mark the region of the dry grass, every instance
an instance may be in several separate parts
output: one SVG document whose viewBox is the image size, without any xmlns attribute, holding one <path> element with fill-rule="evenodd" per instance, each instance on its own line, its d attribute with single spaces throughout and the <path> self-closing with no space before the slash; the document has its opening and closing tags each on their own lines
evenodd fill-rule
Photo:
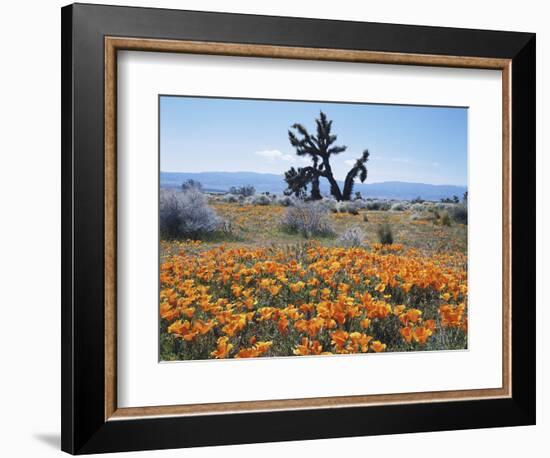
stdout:
<svg viewBox="0 0 550 458">
<path fill-rule="evenodd" d="M 346 213 L 329 213 L 328 217 L 337 235 L 341 234 L 351 227 L 360 227 L 365 235 L 365 243 L 378 243 L 377 229 L 381 224 L 388 223 L 391 227 L 394 237 L 394 242 L 401 244 L 406 248 L 414 248 L 427 255 L 447 251 L 466 253 L 467 249 L 467 226 L 460 224 L 455 224 L 451 226 L 441 226 L 428 219 L 411 220 L 413 214 L 409 211 L 396 212 L 359 210 L 357 215 Z M 249 204 L 227 203 L 215 201 L 210 204 L 223 219 L 230 221 L 234 232 L 232 241 L 219 240 L 205 245 L 208 246 L 218 246 L 224 243 L 230 246 L 244 246 L 255 247 L 299 243 L 304 241 L 303 237 L 298 234 L 289 234 L 280 224 L 287 208 L 277 205 L 262 206 Z M 322 238 L 321 243 L 326 246 L 335 246 L 339 243 L 336 238 Z M 164 248 L 169 254 L 174 250 L 164 243 Z M 368 214 L 368 222 L 364 221 L 364 214 Z"/>
</svg>

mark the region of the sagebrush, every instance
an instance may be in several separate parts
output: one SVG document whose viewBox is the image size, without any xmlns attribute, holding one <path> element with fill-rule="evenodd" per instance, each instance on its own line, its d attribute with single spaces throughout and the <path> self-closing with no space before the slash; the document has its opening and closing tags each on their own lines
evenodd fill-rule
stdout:
<svg viewBox="0 0 550 458">
<path fill-rule="evenodd" d="M 334 231 L 327 217 L 328 213 L 325 206 L 318 202 L 302 202 L 292 207 L 288 208 L 284 216 L 282 223 L 283 228 L 290 232 L 298 233 L 307 238 L 314 236 L 330 236 L 334 235 Z"/>
<path fill-rule="evenodd" d="M 186 190 L 181 192 L 171 191 L 165 191 L 161 193 L 159 214 L 161 235 L 164 238 L 200 238 L 219 229 L 222 225 L 222 221 L 208 204 L 206 197 L 197 187 L 191 187 Z"/>
</svg>

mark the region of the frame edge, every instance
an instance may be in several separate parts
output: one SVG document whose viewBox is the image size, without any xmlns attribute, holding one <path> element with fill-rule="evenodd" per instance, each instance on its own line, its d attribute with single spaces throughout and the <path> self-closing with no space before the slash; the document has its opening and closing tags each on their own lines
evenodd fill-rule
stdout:
<svg viewBox="0 0 550 458">
<path fill-rule="evenodd" d="M 61 334 L 61 450 L 70 453 L 75 453 L 74 434 L 74 407 L 73 352 L 73 286 L 72 282 L 73 274 L 73 178 L 73 127 L 72 123 L 73 115 L 73 6 L 69 5 L 61 8 L 61 181 L 61 212 L 62 216 L 61 229 Z"/>
</svg>

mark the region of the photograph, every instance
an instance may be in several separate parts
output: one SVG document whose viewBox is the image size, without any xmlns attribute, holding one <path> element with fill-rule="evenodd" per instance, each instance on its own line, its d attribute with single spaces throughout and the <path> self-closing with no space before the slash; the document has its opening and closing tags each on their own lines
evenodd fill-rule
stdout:
<svg viewBox="0 0 550 458">
<path fill-rule="evenodd" d="M 310 356 L 404 352 L 466 350 L 468 344 L 468 108 L 316 101 L 245 99 L 170 95 L 159 95 L 159 288 L 159 361 Z"/>
</svg>

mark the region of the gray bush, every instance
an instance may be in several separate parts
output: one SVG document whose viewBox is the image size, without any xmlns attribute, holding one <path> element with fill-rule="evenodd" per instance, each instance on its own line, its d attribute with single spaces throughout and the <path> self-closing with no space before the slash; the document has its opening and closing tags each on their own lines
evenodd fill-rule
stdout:
<svg viewBox="0 0 550 458">
<path fill-rule="evenodd" d="M 351 214 L 355 215 L 359 214 L 360 205 L 355 201 L 351 201 L 347 202 L 347 212 Z"/>
<path fill-rule="evenodd" d="M 222 198 L 223 201 L 229 203 L 235 203 L 239 202 L 239 198 L 237 195 L 229 193 L 230 194 L 225 194 Z"/>
<path fill-rule="evenodd" d="M 323 198 L 320 202 L 327 210 L 334 213 L 338 212 L 338 202 L 333 198 L 328 197 L 330 198 Z"/>
<path fill-rule="evenodd" d="M 448 213 L 451 219 L 456 222 L 462 224 L 468 224 L 468 208 L 466 204 L 456 204 L 448 209 Z"/>
<path fill-rule="evenodd" d="M 403 202 L 397 202 L 392 204 L 390 210 L 393 211 L 402 211 L 406 210 L 407 207 L 406 206 Z"/>
<path fill-rule="evenodd" d="M 370 200 L 372 201 L 367 201 L 366 208 L 369 210 L 375 210 L 386 211 L 390 209 L 391 205 L 392 204 L 388 201 L 384 200 Z"/>
<path fill-rule="evenodd" d="M 375 200 L 371 199 L 368 199 L 366 203 L 366 206 L 367 210 L 378 210 L 380 207 L 379 202 Z"/>
<path fill-rule="evenodd" d="M 380 210 L 382 211 L 386 211 L 390 210 L 391 206 L 391 202 L 387 201 L 380 201 Z"/>
<path fill-rule="evenodd" d="M 255 205 L 270 205 L 272 201 L 267 195 L 261 194 L 260 195 L 256 195 L 252 197 L 252 203 Z"/>
<path fill-rule="evenodd" d="M 335 212 L 343 213 L 358 214 L 360 207 L 361 206 L 356 203 L 356 201 L 340 201 L 342 202 L 337 202 L 335 205 Z"/>
<path fill-rule="evenodd" d="M 221 226 L 223 221 L 217 216 L 215 212 L 208 204 L 205 195 L 196 188 L 190 188 L 183 192 L 163 191 L 160 197 L 160 228 L 161 236 L 168 238 L 179 238 L 183 237 L 198 238 L 206 234 L 214 232 Z"/>
<path fill-rule="evenodd" d="M 282 221 L 282 225 L 285 230 L 294 233 L 298 233 L 307 238 L 314 236 L 333 236 L 334 232 L 329 222 L 327 209 L 319 202 L 298 202 L 296 205 L 287 209 Z"/>
<path fill-rule="evenodd" d="M 451 203 L 447 203 L 439 202 L 434 205 L 435 209 L 440 210 L 447 211 L 455 205 Z"/>
<path fill-rule="evenodd" d="M 415 203 L 410 206 L 411 210 L 416 213 L 420 213 L 426 211 L 426 206 L 422 203 Z"/>
<path fill-rule="evenodd" d="M 439 213 L 435 210 L 435 211 L 413 212 L 413 213 L 410 218 L 411 221 L 430 221 L 435 222 L 435 221 L 440 219 L 440 217 Z"/>
<path fill-rule="evenodd" d="M 291 196 L 284 195 L 276 198 L 275 202 L 280 205 L 286 207 L 292 206 L 295 202 L 295 198 Z"/>
<path fill-rule="evenodd" d="M 338 240 L 339 244 L 348 247 L 358 247 L 362 245 L 365 237 L 363 230 L 359 226 L 355 226 L 345 230 L 339 237 Z"/>
<path fill-rule="evenodd" d="M 336 202 L 334 206 L 334 210 L 332 210 L 336 213 L 343 213 L 347 212 L 347 203 L 345 202 Z"/>
</svg>

